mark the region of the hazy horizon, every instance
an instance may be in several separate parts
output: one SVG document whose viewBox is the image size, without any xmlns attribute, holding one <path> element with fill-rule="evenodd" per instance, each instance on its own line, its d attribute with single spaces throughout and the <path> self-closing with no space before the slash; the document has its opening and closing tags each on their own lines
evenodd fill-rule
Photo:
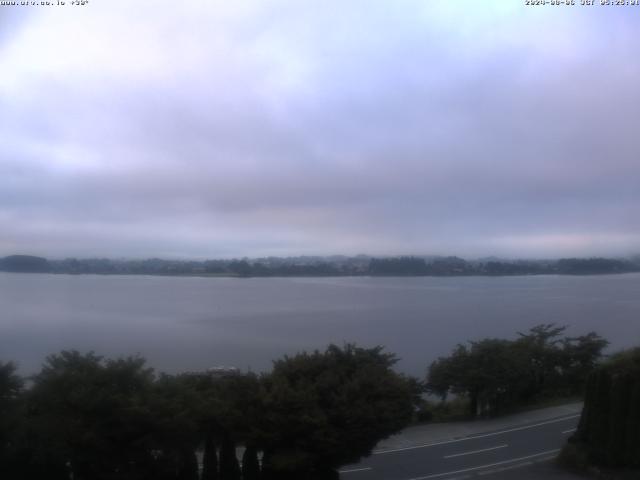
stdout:
<svg viewBox="0 0 640 480">
<path fill-rule="evenodd" d="M 519 1 L 369 1 L 302 3 L 292 0 L 229 2 L 220 0 L 176 2 L 165 0 L 93 0 L 84 7 L 1 7 L 0 21 L 0 256 L 22 252 L 51 258 L 80 257 L 193 259 L 313 255 L 455 255 L 465 258 L 496 256 L 504 258 L 621 257 L 640 253 L 640 160 L 640 137 L 637 133 L 640 71 L 640 19 L 635 8 L 576 7 L 532 8 Z"/>
</svg>

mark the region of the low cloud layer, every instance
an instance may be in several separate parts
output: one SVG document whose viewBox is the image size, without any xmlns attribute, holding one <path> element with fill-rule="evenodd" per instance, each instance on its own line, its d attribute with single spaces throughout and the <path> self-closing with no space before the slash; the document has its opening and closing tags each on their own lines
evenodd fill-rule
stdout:
<svg viewBox="0 0 640 480">
<path fill-rule="evenodd" d="M 640 142 L 637 119 L 640 102 L 639 13 L 633 8 L 527 8 L 519 2 L 328 1 L 315 4 L 285 0 L 270 2 L 94 0 L 84 7 L 0 7 L 0 255 L 19 252 L 54 256 L 112 256 L 217 257 L 332 253 L 500 255 L 509 256 L 618 255 L 640 252 Z"/>
</svg>

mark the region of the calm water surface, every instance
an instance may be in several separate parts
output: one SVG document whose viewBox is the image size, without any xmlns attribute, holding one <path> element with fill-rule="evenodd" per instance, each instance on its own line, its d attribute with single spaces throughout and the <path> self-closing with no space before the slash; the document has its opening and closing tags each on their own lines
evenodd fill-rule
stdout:
<svg viewBox="0 0 640 480">
<path fill-rule="evenodd" d="M 143 354 L 156 369 L 172 372 L 202 369 L 223 364 L 260 371 L 269 369 L 273 359 L 302 350 L 321 349 L 330 343 L 356 342 L 363 346 L 383 345 L 401 357 L 398 370 L 422 376 L 431 360 L 448 353 L 459 342 L 492 336 L 508 338 L 537 324 L 553 322 L 569 326 L 569 334 L 580 334 L 594 330 L 610 340 L 614 349 L 640 344 L 640 274 L 574 277 L 562 276 L 435 278 L 306 278 L 258 279 L 116 276 L 79 276 L 0 273 L 0 360 L 17 360 L 23 373 L 36 372 L 46 355 L 64 349 L 92 350 L 108 356 Z"/>
</svg>

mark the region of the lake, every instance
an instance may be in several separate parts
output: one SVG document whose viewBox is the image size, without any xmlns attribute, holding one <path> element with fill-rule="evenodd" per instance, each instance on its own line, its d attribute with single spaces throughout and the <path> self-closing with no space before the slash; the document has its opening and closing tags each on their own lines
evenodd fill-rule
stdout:
<svg viewBox="0 0 640 480">
<path fill-rule="evenodd" d="M 36 372 L 47 355 L 65 349 L 92 350 L 107 356 L 142 354 L 155 369 L 171 372 L 205 369 L 214 366 L 234 366 L 255 371 L 269 370 L 273 359 L 303 350 L 322 349 L 329 343 L 355 342 L 362 346 L 383 345 L 401 358 L 397 370 L 423 377 L 429 362 L 450 352 L 456 343 L 488 337 L 511 338 L 537 324 L 553 322 L 569 326 L 571 336 L 596 331 L 610 341 L 614 350 L 640 344 L 640 274 L 590 276 L 438 277 L 391 278 L 386 277 L 308 278 L 222 278 L 21 274 L 0 273 L 0 360 L 15 360 L 24 374 Z"/>
</svg>

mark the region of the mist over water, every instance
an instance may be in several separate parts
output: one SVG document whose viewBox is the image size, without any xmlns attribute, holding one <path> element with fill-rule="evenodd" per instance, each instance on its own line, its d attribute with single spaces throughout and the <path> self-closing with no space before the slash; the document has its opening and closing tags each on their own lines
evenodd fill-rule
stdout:
<svg viewBox="0 0 640 480">
<path fill-rule="evenodd" d="M 457 343 L 488 337 L 511 338 L 537 324 L 553 322 L 569 326 L 568 335 L 581 335 L 593 330 L 611 341 L 611 350 L 629 347 L 640 341 L 640 274 L 592 276 L 464 277 L 374 278 L 218 278 L 16 274 L 0 273 L 0 360 L 18 361 L 21 373 L 35 373 L 47 355 L 63 349 L 93 350 L 107 356 L 142 354 L 153 368 L 170 372 L 197 370 L 223 365 L 261 371 L 270 369 L 272 360 L 303 350 L 323 349 L 329 343 L 355 342 L 362 346 L 383 345 L 401 358 L 397 370 L 422 377 L 429 363 L 438 356 L 448 354 Z"/>
</svg>

